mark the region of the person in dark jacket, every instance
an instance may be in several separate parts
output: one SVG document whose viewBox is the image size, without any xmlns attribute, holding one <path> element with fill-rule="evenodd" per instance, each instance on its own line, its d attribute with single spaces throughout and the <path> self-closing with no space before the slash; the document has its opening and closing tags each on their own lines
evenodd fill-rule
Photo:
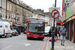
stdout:
<svg viewBox="0 0 75 50">
<path fill-rule="evenodd" d="M 53 27 L 51 27 L 49 33 L 50 37 L 51 37 L 53 29 Z M 55 35 L 57 38 L 57 28 L 55 26 Z"/>
</svg>

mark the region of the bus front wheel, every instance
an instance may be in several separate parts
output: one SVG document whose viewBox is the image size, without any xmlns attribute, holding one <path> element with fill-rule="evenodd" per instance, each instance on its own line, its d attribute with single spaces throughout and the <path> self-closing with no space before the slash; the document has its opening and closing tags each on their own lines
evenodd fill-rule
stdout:
<svg viewBox="0 0 75 50">
<path fill-rule="evenodd" d="M 26 39 L 29 40 L 29 38 Z"/>
</svg>

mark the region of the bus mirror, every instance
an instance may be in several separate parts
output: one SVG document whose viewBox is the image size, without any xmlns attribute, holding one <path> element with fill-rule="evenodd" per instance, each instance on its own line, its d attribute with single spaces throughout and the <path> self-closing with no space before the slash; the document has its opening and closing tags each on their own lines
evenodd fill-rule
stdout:
<svg viewBox="0 0 75 50">
<path fill-rule="evenodd" d="M 29 19 L 28 22 L 29 24 Z"/>
<path fill-rule="evenodd" d="M 37 21 L 37 18 L 36 19 Z"/>
<path fill-rule="evenodd" d="M 44 23 L 45 25 L 45 20 Z"/>
</svg>

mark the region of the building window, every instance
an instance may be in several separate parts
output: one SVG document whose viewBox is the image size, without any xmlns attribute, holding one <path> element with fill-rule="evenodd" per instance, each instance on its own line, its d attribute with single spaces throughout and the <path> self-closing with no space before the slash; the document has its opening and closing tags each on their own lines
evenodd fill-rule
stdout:
<svg viewBox="0 0 75 50">
<path fill-rule="evenodd" d="M 9 3 L 7 3 L 7 10 L 9 10 Z"/>
<path fill-rule="evenodd" d="M 14 11 L 15 14 L 15 6 L 13 11 Z"/>
<path fill-rule="evenodd" d="M 10 5 L 10 12 L 11 10 L 11 3 Z"/>
<path fill-rule="evenodd" d="M 10 20 L 10 15 L 9 18 Z"/>
<path fill-rule="evenodd" d="M 3 1 L 5 0 L 2 0 L 2 9 L 3 7 L 3 3 L 4 5 Z"/>
<path fill-rule="evenodd" d="M 7 15 L 6 18 L 7 20 Z"/>
<path fill-rule="evenodd" d="M 0 1 L 0 8 L 1 6 L 1 0 Z"/>
<path fill-rule="evenodd" d="M 17 20 L 18 22 L 19 20 L 19 16 Z"/>
<path fill-rule="evenodd" d="M 6 0 L 4 0 L 4 7 L 6 10 Z"/>
<path fill-rule="evenodd" d="M 12 7 L 12 13 L 13 11 L 13 5 Z"/>
</svg>

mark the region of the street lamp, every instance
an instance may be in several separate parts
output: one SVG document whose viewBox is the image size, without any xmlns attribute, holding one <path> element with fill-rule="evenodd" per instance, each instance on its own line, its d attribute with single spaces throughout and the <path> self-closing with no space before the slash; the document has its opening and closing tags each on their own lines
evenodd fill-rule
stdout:
<svg viewBox="0 0 75 50">
<path fill-rule="evenodd" d="M 52 50 L 54 50 L 54 41 L 55 29 L 55 18 L 54 21 L 52 29 Z M 55 0 L 55 8 L 56 6 L 56 1 L 58 0 Z"/>
</svg>

